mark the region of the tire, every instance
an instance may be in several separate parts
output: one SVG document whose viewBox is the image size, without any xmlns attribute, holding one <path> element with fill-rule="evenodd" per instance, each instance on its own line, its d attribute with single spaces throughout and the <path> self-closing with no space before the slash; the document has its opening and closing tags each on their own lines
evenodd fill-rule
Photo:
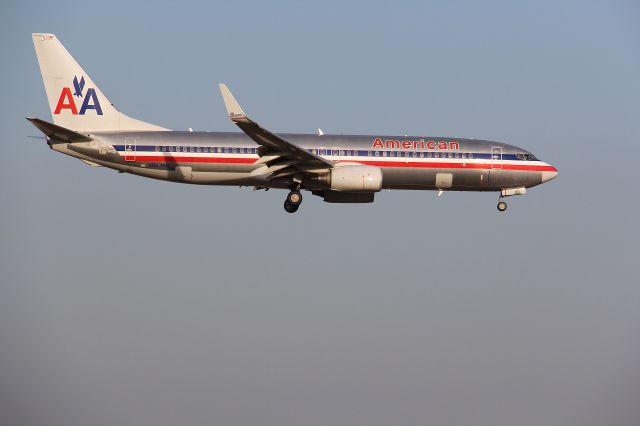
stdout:
<svg viewBox="0 0 640 426">
<path fill-rule="evenodd" d="M 290 205 L 294 206 L 298 206 L 301 204 L 302 200 L 302 194 L 298 191 L 291 191 L 287 196 L 286 200 Z"/>
<path fill-rule="evenodd" d="M 292 205 L 287 201 L 285 201 L 284 204 L 284 208 L 287 213 L 294 213 L 298 211 L 299 206 L 296 206 Z"/>
<path fill-rule="evenodd" d="M 500 201 L 497 206 L 497 209 L 502 212 L 506 211 L 507 209 L 507 203 L 503 201 Z"/>
</svg>

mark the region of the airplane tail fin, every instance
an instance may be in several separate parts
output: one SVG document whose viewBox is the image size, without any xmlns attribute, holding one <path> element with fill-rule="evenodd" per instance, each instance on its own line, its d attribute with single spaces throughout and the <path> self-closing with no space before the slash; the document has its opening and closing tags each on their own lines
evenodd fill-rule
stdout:
<svg viewBox="0 0 640 426">
<path fill-rule="evenodd" d="M 167 129 L 129 117 L 117 110 L 53 34 L 34 33 L 32 36 L 53 119 L 55 124 L 78 132 L 107 131 L 162 131 Z"/>
</svg>

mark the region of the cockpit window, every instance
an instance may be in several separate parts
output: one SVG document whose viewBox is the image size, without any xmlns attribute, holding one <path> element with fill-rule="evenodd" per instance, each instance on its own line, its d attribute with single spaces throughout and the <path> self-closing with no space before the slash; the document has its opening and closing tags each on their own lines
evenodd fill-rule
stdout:
<svg viewBox="0 0 640 426">
<path fill-rule="evenodd" d="M 528 161 L 539 161 L 533 154 L 529 153 L 520 153 L 516 154 L 516 156 L 518 159 Z"/>
</svg>

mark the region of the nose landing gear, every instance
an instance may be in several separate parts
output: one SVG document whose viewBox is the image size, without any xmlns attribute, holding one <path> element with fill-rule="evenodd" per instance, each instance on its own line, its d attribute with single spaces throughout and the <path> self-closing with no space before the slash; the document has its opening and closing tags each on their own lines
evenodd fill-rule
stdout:
<svg viewBox="0 0 640 426">
<path fill-rule="evenodd" d="M 507 203 L 503 200 L 503 196 L 504 197 L 519 195 L 525 195 L 527 191 L 525 187 L 517 187 L 513 188 L 507 188 L 500 191 L 499 197 L 499 201 L 497 205 L 497 209 L 501 212 L 507 211 Z"/>
<path fill-rule="evenodd" d="M 296 188 L 291 190 L 288 194 L 284 203 L 284 208 L 286 212 L 291 213 L 295 213 L 298 209 L 302 201 L 302 193 Z"/>
</svg>

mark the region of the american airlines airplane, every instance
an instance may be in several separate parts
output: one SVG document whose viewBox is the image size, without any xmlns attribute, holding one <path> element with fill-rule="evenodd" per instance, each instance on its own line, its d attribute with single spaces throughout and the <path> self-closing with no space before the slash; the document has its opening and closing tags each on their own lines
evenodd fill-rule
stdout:
<svg viewBox="0 0 640 426">
<path fill-rule="evenodd" d="M 374 201 L 374 194 L 384 189 L 404 189 L 444 191 L 491 191 L 499 194 L 498 211 L 505 211 L 507 207 L 504 197 L 525 194 L 527 189 L 557 177 L 557 169 L 522 148 L 498 142 L 463 138 L 414 136 L 362 135 L 326 135 L 319 129 L 318 134 L 302 134 L 272 133 L 248 117 L 225 84 L 219 85 L 229 117 L 244 133 L 173 131 L 129 117 L 117 110 L 53 34 L 36 33 L 32 36 L 54 123 L 35 118 L 26 118 L 43 133 L 51 149 L 79 159 L 91 166 L 102 166 L 145 177 L 192 184 L 253 186 L 257 189 L 281 188 L 290 190 L 283 205 L 286 212 L 295 213 L 302 203 L 302 189 L 333 203 L 369 203 Z"/>
</svg>

